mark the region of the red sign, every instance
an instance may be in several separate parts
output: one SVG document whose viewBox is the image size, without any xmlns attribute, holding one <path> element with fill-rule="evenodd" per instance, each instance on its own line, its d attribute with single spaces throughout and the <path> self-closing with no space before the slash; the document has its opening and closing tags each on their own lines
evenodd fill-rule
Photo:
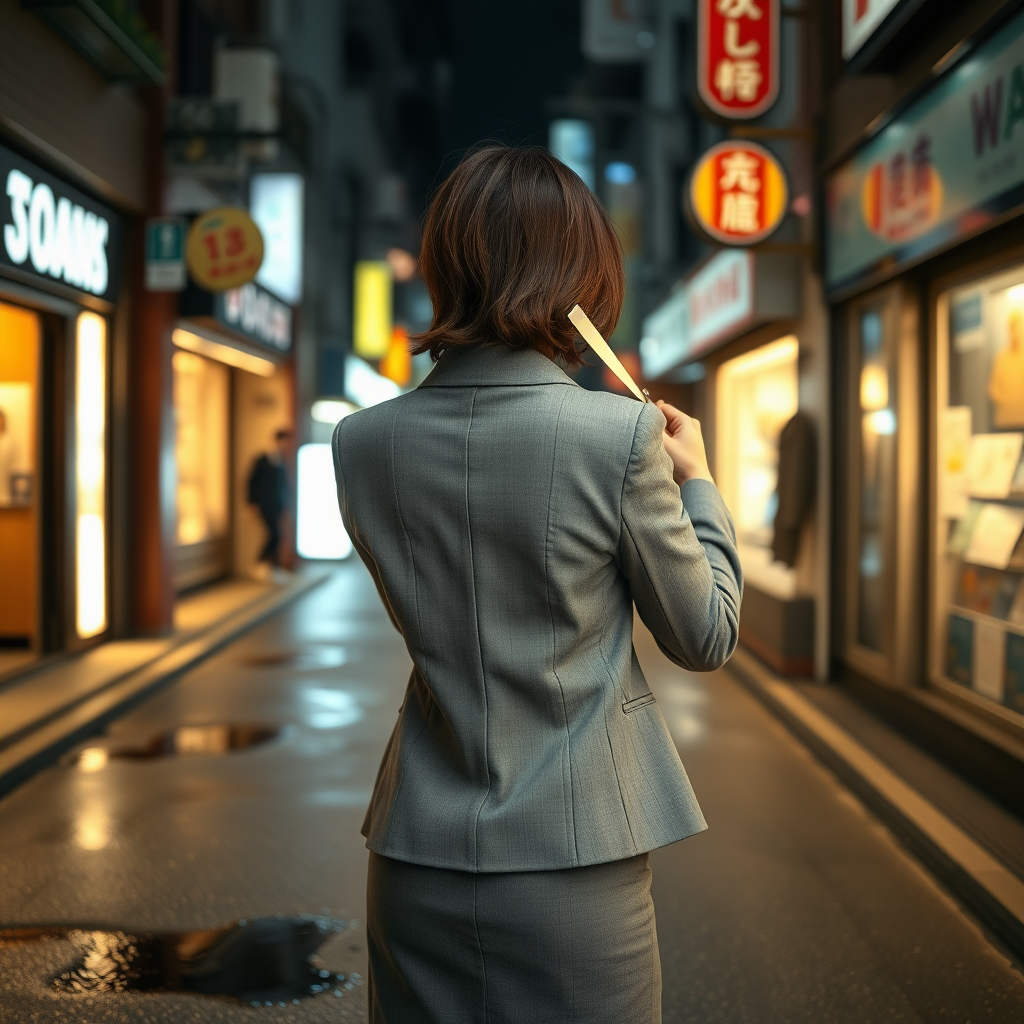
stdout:
<svg viewBox="0 0 1024 1024">
<path fill-rule="evenodd" d="M 777 98 L 779 87 L 779 34 L 780 0 L 698 0 L 698 91 L 702 100 L 713 113 L 731 119 L 749 119 L 757 117 L 769 109 Z"/>
<path fill-rule="evenodd" d="M 698 228 L 713 240 L 731 246 L 752 244 L 763 240 L 779 226 L 786 212 L 788 191 L 785 174 L 778 160 L 769 151 L 754 143 L 738 140 L 717 144 L 699 159 L 690 181 L 687 196 L 687 208 Z"/>
</svg>

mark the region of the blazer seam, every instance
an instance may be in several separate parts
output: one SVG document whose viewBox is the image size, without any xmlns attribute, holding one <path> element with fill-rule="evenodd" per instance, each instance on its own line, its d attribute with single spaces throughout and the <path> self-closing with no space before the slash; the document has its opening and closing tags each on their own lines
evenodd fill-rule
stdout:
<svg viewBox="0 0 1024 1024">
<path fill-rule="evenodd" d="M 624 517 L 623 510 L 625 497 L 625 491 L 629 475 L 629 471 L 632 465 L 636 449 L 638 429 L 643 409 L 642 405 L 637 413 L 637 417 L 634 423 L 633 434 L 631 442 L 629 455 L 626 462 L 620 487 L 619 504 L 619 511 L 620 529 L 618 542 L 621 543 L 622 532 L 624 525 Z"/>
<path fill-rule="evenodd" d="M 551 629 L 552 647 L 552 672 L 557 682 L 562 706 L 566 740 L 566 752 L 568 759 L 569 783 L 569 822 L 571 829 L 575 863 L 579 864 L 578 840 L 575 823 L 574 790 L 572 762 L 572 747 L 564 689 L 556 667 L 557 660 L 555 626 L 549 582 L 549 560 L 551 545 L 552 500 L 555 480 L 560 424 L 566 398 L 563 394 L 556 419 L 548 500 L 545 536 L 544 573 L 546 598 Z M 563 798 L 564 796 L 564 768 L 563 770 Z"/>
<path fill-rule="evenodd" d="M 488 1002 L 489 1000 L 487 978 L 486 961 L 484 955 L 483 946 L 480 936 L 478 917 L 478 888 L 480 876 L 478 872 L 473 874 L 473 922 L 480 962 L 483 987 L 484 1024 L 488 1024 L 490 1018 Z"/>
<path fill-rule="evenodd" d="M 480 627 L 472 525 L 469 490 L 469 470 L 470 442 L 477 396 L 474 390 L 466 433 L 465 454 L 466 458 L 465 475 L 465 500 L 473 611 L 484 713 L 483 734 L 483 757 L 487 783 L 485 792 L 477 807 L 474 823 L 473 843 L 474 851 L 474 862 L 479 870 L 479 845 L 478 838 L 480 813 L 489 796 L 491 785 L 489 761 L 489 711 L 486 676 L 484 668 Z"/>
<path fill-rule="evenodd" d="M 620 800 L 632 847 L 635 854 L 640 852 L 637 846 L 625 800 L 622 785 L 622 781 L 618 769 L 608 723 L 607 707 L 605 707 L 605 730 L 614 774 L 616 779 Z"/>
<path fill-rule="evenodd" d="M 413 584 L 413 596 L 416 615 L 417 646 L 421 646 L 422 634 L 420 623 L 420 603 L 418 599 L 418 587 L 415 558 L 412 543 L 402 513 L 395 469 L 395 434 L 397 415 L 392 415 L 389 439 L 389 451 L 392 487 L 396 512 L 403 534 L 408 552 Z M 434 707 L 434 703 L 425 672 L 416 665 L 426 686 L 427 692 L 431 699 L 431 706 L 427 713 L 423 727 L 409 747 L 405 755 L 401 756 L 399 778 L 393 796 L 389 802 L 389 812 L 384 837 L 384 845 L 387 849 L 395 817 L 393 812 L 397 805 L 406 774 L 407 761 L 419 740 L 427 730 Z"/>
</svg>

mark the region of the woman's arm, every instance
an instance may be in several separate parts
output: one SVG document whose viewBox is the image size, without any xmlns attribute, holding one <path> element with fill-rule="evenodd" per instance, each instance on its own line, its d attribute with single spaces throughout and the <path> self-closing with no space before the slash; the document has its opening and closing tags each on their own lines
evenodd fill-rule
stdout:
<svg viewBox="0 0 1024 1024">
<path fill-rule="evenodd" d="M 714 670 L 726 662 L 737 644 L 742 579 L 732 519 L 708 472 L 698 423 L 667 405 L 669 433 L 665 433 L 666 419 L 656 407 L 648 405 L 642 408 L 623 485 L 619 564 L 627 578 L 638 612 L 667 656 L 682 667 L 698 671 Z"/>
</svg>

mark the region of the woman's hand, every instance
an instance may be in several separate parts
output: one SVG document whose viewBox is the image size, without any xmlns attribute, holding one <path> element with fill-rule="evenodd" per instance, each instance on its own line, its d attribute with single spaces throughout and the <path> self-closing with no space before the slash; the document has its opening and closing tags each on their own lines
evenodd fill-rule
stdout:
<svg viewBox="0 0 1024 1024">
<path fill-rule="evenodd" d="M 663 436 L 664 446 L 672 461 L 674 479 L 680 486 L 689 480 L 696 479 L 703 479 L 714 482 L 709 469 L 699 421 L 689 416 L 666 402 L 659 400 L 656 404 L 665 416 L 667 423 Z"/>
</svg>

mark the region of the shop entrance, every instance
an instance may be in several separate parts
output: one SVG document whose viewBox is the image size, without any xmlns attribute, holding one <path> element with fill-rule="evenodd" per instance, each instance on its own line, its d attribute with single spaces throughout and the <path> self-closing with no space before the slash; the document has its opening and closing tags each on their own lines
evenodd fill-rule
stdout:
<svg viewBox="0 0 1024 1024">
<path fill-rule="evenodd" d="M 42 321 L 36 312 L 0 302 L 0 581 L 0 676 L 33 659 L 41 646 L 39 622 L 40 567 L 39 560 L 38 415 Z"/>
</svg>

